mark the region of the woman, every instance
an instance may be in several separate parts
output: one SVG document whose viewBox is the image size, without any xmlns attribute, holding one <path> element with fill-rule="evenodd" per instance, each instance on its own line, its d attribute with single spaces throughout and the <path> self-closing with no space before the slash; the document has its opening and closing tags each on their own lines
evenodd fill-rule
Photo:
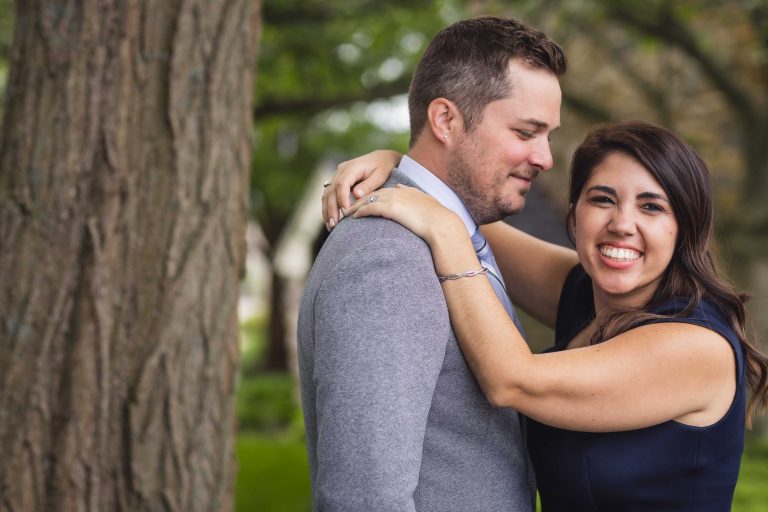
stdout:
<svg viewBox="0 0 768 512">
<path fill-rule="evenodd" d="M 577 251 L 566 250 L 534 238 L 500 222 L 483 228 L 516 304 L 556 330 L 556 346 L 543 354 L 533 356 L 486 279 L 474 277 L 481 269 L 461 219 L 425 194 L 406 187 L 380 190 L 354 203 L 346 214 L 356 217 L 372 215 L 388 217 L 410 228 L 430 245 L 457 336 L 467 359 L 490 402 L 519 410 L 528 417 L 528 442 L 544 511 L 613 510 L 729 510 L 738 474 L 745 424 L 745 387 L 753 391 L 747 418 L 766 404 L 768 360 L 746 341 L 744 304 L 737 293 L 718 275 L 708 251 L 712 233 L 712 202 L 707 167 L 689 146 L 665 129 L 639 121 L 606 126 L 591 133 L 576 152 L 572 161 L 568 229 Z M 380 169 L 357 187 L 370 189 L 380 186 L 399 155 L 377 153 L 348 163 L 328 196 L 345 197 L 353 180 L 368 174 L 365 169 Z"/>
</svg>

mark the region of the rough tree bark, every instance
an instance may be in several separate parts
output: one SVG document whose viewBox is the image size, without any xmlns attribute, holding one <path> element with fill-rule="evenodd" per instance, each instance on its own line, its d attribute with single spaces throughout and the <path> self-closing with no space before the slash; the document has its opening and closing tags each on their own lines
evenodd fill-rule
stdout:
<svg viewBox="0 0 768 512">
<path fill-rule="evenodd" d="M 256 0 L 91 0 L 69 1 L 18 0 L 15 36 L 0 146 L 0 509 L 4 511 L 230 511 L 234 476 L 234 393 L 239 357 L 236 305 L 244 265 L 253 81 L 260 1 Z"/>
</svg>

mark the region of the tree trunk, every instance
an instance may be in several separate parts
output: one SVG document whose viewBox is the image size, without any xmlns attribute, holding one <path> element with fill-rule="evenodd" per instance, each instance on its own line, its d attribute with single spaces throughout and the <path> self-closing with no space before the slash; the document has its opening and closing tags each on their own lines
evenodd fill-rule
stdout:
<svg viewBox="0 0 768 512">
<path fill-rule="evenodd" d="M 272 280 L 272 284 L 270 294 L 270 315 L 268 325 L 268 335 L 265 356 L 261 370 L 269 372 L 287 372 L 289 363 L 286 341 L 285 298 L 286 286 L 285 280 L 275 272 L 273 265 Z"/>
<path fill-rule="evenodd" d="M 259 11 L 259 0 L 84 0 L 77 2 L 19 0 L 0 151 L 0 506 L 1 511 L 230 511 L 234 476 L 234 394 L 239 358 L 236 308 L 239 282 L 244 270 L 246 199 L 250 163 L 251 103 Z"/>
</svg>

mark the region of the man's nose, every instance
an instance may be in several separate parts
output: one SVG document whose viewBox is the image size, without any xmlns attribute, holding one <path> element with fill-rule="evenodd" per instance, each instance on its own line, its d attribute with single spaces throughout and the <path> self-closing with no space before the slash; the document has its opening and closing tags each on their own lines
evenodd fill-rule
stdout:
<svg viewBox="0 0 768 512">
<path fill-rule="evenodd" d="M 547 171 L 551 169 L 553 165 L 553 157 L 552 155 L 549 141 L 547 137 L 540 137 L 535 141 L 535 145 L 529 159 L 530 164 L 538 168 L 542 171 Z"/>
</svg>

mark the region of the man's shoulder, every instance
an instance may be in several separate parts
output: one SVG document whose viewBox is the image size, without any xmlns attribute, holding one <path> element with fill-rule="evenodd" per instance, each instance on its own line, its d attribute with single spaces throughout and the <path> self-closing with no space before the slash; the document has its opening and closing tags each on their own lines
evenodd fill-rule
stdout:
<svg viewBox="0 0 768 512">
<path fill-rule="evenodd" d="M 434 295 L 442 293 L 434 271 L 430 248 L 423 240 L 401 225 L 387 219 L 367 218 L 343 220 L 334 230 L 324 244 L 314 263 L 307 284 L 306 293 L 313 295 L 323 289 L 330 288 L 334 290 L 341 288 L 347 290 L 354 288 L 363 280 L 373 283 L 379 282 L 391 285 L 401 285 L 405 290 L 416 286 L 423 290 L 419 293 L 432 294 L 427 290 L 434 288 Z"/>
<path fill-rule="evenodd" d="M 431 254 L 428 244 L 422 239 L 406 228 L 396 222 L 387 219 L 376 217 L 352 218 L 342 220 L 325 241 L 318 258 L 324 257 L 324 253 L 334 253 L 333 260 L 354 253 L 368 254 L 375 256 L 383 251 L 388 252 L 413 251 L 424 255 Z"/>
<path fill-rule="evenodd" d="M 447 337 L 451 334 L 442 287 L 437 278 L 428 245 L 408 230 L 393 222 L 378 218 L 363 218 L 344 221 L 336 228 L 324 245 L 314 264 L 306 283 L 300 310 L 299 323 L 308 326 L 323 321 L 327 325 L 344 325 L 352 319 L 357 323 L 385 318 L 389 321 L 393 318 L 418 318 L 427 331 L 445 327 Z M 349 227 L 343 228 L 348 221 Z"/>
</svg>

